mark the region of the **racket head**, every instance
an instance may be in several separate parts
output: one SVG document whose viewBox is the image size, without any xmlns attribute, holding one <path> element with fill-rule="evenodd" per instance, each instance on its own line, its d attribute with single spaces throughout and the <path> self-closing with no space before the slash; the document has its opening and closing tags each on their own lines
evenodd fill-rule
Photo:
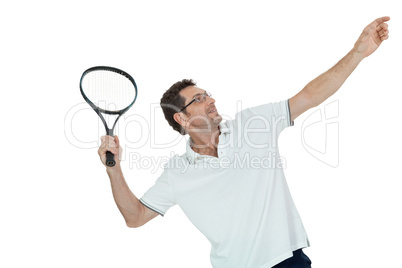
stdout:
<svg viewBox="0 0 402 268">
<path fill-rule="evenodd" d="M 127 111 L 136 101 L 138 90 L 134 79 L 126 72 L 117 68 L 108 66 L 97 66 L 87 69 L 82 75 L 80 81 L 80 92 L 85 100 L 95 111 L 107 114 L 117 114 L 121 115 Z"/>
</svg>

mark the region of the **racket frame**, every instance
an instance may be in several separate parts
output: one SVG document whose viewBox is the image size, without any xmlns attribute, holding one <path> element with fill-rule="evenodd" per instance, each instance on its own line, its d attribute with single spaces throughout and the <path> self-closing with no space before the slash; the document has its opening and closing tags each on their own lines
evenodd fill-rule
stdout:
<svg viewBox="0 0 402 268">
<path fill-rule="evenodd" d="M 104 124 L 107 135 L 114 136 L 114 129 L 118 120 L 126 111 L 132 107 L 136 100 L 138 92 L 136 83 L 134 79 L 129 74 L 124 71 L 114 67 L 106 66 L 97 66 L 87 69 L 82 75 L 80 81 L 80 91 L 82 95 L 85 100 L 92 108 L 98 115 L 103 123 Z M 111 71 L 124 76 L 134 85 L 135 92 L 135 96 L 133 100 L 127 107 L 120 110 L 115 111 L 111 111 L 103 109 L 95 105 L 85 94 L 82 86 L 82 82 L 85 76 L 89 73 L 95 71 L 100 71 L 98 70 L 107 71 Z M 114 115 L 118 115 L 111 129 L 109 127 L 102 113 L 107 114 Z M 107 163 L 108 166 L 114 166 L 115 163 Z"/>
</svg>

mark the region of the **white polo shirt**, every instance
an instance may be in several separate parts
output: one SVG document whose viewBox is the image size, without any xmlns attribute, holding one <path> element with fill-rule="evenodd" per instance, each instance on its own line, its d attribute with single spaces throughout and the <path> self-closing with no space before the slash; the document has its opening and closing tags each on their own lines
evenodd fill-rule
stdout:
<svg viewBox="0 0 402 268">
<path fill-rule="evenodd" d="M 308 238 L 286 183 L 278 148 L 278 137 L 282 130 L 292 125 L 288 100 L 245 109 L 235 115 L 235 119 L 221 123 L 218 150 L 218 158 L 195 153 L 187 142 L 186 154 L 176 155 L 169 160 L 162 174 L 140 200 L 147 207 L 163 215 L 177 203 L 189 219 L 206 237 L 211 243 L 211 263 L 214 268 L 269 268 L 292 256 L 292 251 L 309 246 Z"/>
</svg>

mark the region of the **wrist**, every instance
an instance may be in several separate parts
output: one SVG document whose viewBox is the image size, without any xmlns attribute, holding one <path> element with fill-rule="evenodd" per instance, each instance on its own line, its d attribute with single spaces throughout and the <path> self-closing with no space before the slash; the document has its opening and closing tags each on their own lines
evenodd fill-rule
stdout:
<svg viewBox="0 0 402 268">
<path fill-rule="evenodd" d="M 360 62 L 361 61 L 365 58 L 364 53 L 360 51 L 355 47 L 349 52 L 351 54 L 354 59 Z"/>
<path fill-rule="evenodd" d="M 116 165 L 112 167 L 106 167 L 106 171 L 110 178 L 117 175 L 122 174 L 122 171 L 120 166 L 119 163 L 116 162 Z"/>
</svg>

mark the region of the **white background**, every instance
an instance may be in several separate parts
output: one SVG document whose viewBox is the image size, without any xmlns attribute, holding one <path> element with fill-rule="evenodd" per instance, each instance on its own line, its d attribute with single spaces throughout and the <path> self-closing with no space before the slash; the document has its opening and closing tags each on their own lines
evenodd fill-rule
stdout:
<svg viewBox="0 0 402 268">
<path fill-rule="evenodd" d="M 163 169 L 137 168 L 129 160 L 130 153 L 138 153 L 144 157 L 169 157 L 171 152 L 184 153 L 185 140 L 169 127 L 157 105 L 164 91 L 173 83 L 184 78 L 194 78 L 199 86 L 213 93 L 218 111 L 227 118 L 234 116 L 239 99 L 243 108 L 264 103 L 288 99 L 296 94 L 310 81 L 331 67 L 349 51 L 365 26 L 378 17 L 390 16 L 390 38 L 370 57 L 364 60 L 338 92 L 318 107 L 311 109 L 296 119 L 294 127 L 288 128 L 281 134 L 279 148 L 287 163 L 285 173 L 296 204 L 310 238 L 311 247 L 304 251 L 312 259 L 314 267 L 396 267 L 400 265 L 400 243 L 402 239 L 400 209 L 402 203 L 400 173 L 401 130 L 399 121 L 402 32 L 402 25 L 398 1 L 212 1 L 3 1 L 0 7 L 1 39 L 1 79 L 2 143 L 0 194 L 0 267 L 211 267 L 209 259 L 210 244 L 175 205 L 163 218 L 159 216 L 139 229 L 128 229 L 113 200 L 107 175 L 97 156 L 98 138 L 105 133 L 95 113 L 87 108 L 79 92 L 79 79 L 84 69 L 98 65 L 116 66 L 132 74 L 138 83 L 139 95 L 136 103 L 121 122 L 119 132 L 127 159 L 122 164 L 127 182 L 138 199 L 154 182 Z M 313 114 L 334 101 L 338 105 L 330 128 L 323 120 L 303 133 L 303 123 Z M 336 164 L 331 166 L 311 154 L 311 147 L 323 150 L 335 142 L 340 144 L 328 155 Z M 154 144 L 170 143 L 165 149 Z M 133 149 L 136 140 L 143 144 Z"/>
</svg>

